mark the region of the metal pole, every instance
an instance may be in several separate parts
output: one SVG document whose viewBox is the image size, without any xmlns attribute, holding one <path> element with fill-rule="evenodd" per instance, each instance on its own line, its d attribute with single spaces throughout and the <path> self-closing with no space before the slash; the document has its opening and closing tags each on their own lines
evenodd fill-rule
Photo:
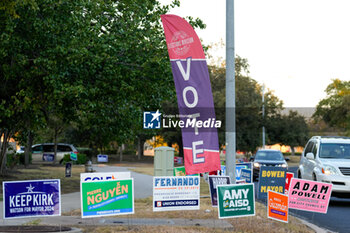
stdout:
<svg viewBox="0 0 350 233">
<path fill-rule="evenodd" d="M 235 96 L 235 60 L 234 37 L 234 0 L 226 0 L 226 170 L 227 174 L 230 178 L 232 183 L 236 182 L 235 172 L 236 168 L 236 133 Z"/>
<path fill-rule="evenodd" d="M 263 83 L 262 90 L 262 117 L 264 122 L 265 111 L 265 107 L 264 104 L 265 106 L 264 97 L 264 92 L 265 86 Z M 263 121 L 262 134 L 262 146 L 264 150 L 265 148 L 265 128 L 264 123 Z"/>
</svg>

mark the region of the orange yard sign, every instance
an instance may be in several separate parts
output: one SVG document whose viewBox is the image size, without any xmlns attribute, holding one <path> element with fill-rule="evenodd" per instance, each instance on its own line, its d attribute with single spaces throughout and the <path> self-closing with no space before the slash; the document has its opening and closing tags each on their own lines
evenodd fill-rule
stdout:
<svg viewBox="0 0 350 233">
<path fill-rule="evenodd" d="M 288 196 L 277 192 L 271 191 L 269 189 L 268 194 L 268 210 L 267 208 L 268 214 L 268 218 L 273 219 L 279 221 L 288 223 Z"/>
</svg>

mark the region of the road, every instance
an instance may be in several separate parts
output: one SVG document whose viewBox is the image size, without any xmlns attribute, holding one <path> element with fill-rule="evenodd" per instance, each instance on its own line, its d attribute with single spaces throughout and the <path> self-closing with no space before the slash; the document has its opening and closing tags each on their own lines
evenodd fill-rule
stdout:
<svg viewBox="0 0 350 233">
<path fill-rule="evenodd" d="M 316 225 L 323 228 L 336 232 L 345 233 L 350 232 L 350 199 L 343 198 L 331 197 L 331 198 L 327 214 L 315 213 L 304 211 L 291 209 L 289 210 L 293 215 L 303 219 Z M 297 167 L 290 167 L 288 172 L 293 172 L 296 177 Z"/>
</svg>

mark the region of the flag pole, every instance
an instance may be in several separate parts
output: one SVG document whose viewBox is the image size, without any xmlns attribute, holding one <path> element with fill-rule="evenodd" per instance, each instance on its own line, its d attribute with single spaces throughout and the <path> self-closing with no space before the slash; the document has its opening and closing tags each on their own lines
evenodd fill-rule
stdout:
<svg viewBox="0 0 350 233">
<path fill-rule="evenodd" d="M 235 58 L 234 35 L 234 0 L 226 0 L 226 168 L 227 174 L 230 178 L 232 183 L 236 182 L 235 172 L 236 168 L 236 128 L 235 95 Z"/>
</svg>

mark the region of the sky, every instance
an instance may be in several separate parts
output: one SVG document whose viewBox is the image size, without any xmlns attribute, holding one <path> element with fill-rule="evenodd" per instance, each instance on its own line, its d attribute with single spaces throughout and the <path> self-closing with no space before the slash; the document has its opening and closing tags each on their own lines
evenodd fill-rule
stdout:
<svg viewBox="0 0 350 233">
<path fill-rule="evenodd" d="M 284 102 L 284 107 L 315 107 L 320 100 L 326 97 L 325 88 L 335 79 L 350 81 L 350 0 L 235 0 L 234 26 L 235 36 L 235 54 L 247 59 L 250 66 L 250 77 L 274 92 L 276 96 Z M 198 36 L 202 39 L 204 44 L 218 43 L 226 40 L 226 0 L 181 0 L 181 6 L 171 10 L 170 14 L 175 14 L 182 17 L 189 16 L 201 18 L 207 26 L 205 30 L 196 29 Z M 217 59 L 225 59 L 225 47 L 212 53 Z M 164 4 L 170 3 L 170 0 L 159 0 Z"/>
</svg>

